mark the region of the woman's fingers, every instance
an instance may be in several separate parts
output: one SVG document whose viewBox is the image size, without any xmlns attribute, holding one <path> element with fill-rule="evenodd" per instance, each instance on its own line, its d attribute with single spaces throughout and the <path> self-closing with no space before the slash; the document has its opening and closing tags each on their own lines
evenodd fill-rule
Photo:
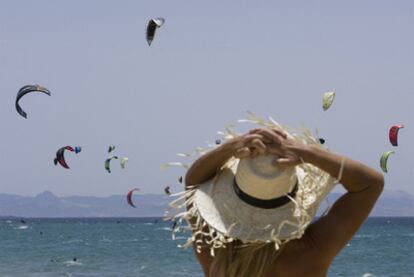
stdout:
<svg viewBox="0 0 414 277">
<path fill-rule="evenodd" d="M 263 155 L 264 154 L 266 153 L 266 146 L 262 141 L 258 139 L 254 139 L 251 143 L 251 145 L 256 151 L 256 148 L 258 152 Z"/>
<path fill-rule="evenodd" d="M 248 133 L 253 134 L 260 134 L 270 139 L 275 139 L 280 140 L 280 137 L 281 137 L 285 139 L 287 138 L 287 137 L 286 133 L 279 129 L 275 128 L 257 128 L 252 130 Z M 278 136 L 279 136 L 279 137 L 275 137 Z"/>
<path fill-rule="evenodd" d="M 249 148 L 248 147 L 244 147 L 242 148 L 237 150 L 236 155 L 235 153 L 236 158 L 237 158 L 241 159 L 249 157 L 251 154 L 251 152 Z"/>
<path fill-rule="evenodd" d="M 258 129 L 254 129 L 250 131 L 246 134 L 240 137 L 238 149 L 236 155 L 239 158 L 255 157 L 259 155 L 273 154 L 279 156 L 286 156 L 281 146 L 286 135 L 282 132 L 278 130 L 274 130 L 269 128 L 260 128 Z"/>
<path fill-rule="evenodd" d="M 252 134 L 248 133 L 250 134 L 245 134 L 244 136 L 244 140 L 246 141 L 250 141 L 256 139 L 263 139 L 263 136 L 260 134 L 254 133 Z"/>
<path fill-rule="evenodd" d="M 259 129 L 258 129 L 253 133 L 255 134 L 259 134 L 263 136 L 263 137 L 271 142 L 278 144 L 281 144 L 281 142 L 285 137 L 285 135 L 283 133 L 277 132 L 271 129 L 263 128 Z"/>
<path fill-rule="evenodd" d="M 285 133 L 282 131 L 278 129 L 274 128 L 271 129 L 271 130 L 280 136 L 286 139 L 287 137 L 286 133 Z"/>
<path fill-rule="evenodd" d="M 262 141 L 263 137 L 262 135 L 258 134 L 246 134 L 245 136 L 244 134 L 240 140 L 240 147 L 244 147 L 250 145 L 254 140 L 258 140 Z"/>
<path fill-rule="evenodd" d="M 286 156 L 286 153 L 284 149 L 279 145 L 272 144 L 270 145 L 266 145 L 266 149 L 268 154 L 272 154 L 278 156 Z"/>
</svg>

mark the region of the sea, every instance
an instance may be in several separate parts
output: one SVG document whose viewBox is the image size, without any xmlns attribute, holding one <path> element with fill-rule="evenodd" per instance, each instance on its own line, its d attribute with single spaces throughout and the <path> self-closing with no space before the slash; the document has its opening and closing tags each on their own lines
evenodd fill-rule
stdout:
<svg viewBox="0 0 414 277">
<path fill-rule="evenodd" d="M 194 257 L 192 249 L 183 250 L 176 245 L 185 242 L 187 234 L 179 234 L 174 241 L 171 237 L 171 222 L 166 222 L 159 218 L 60 218 L 24 219 L 23 224 L 19 218 L 0 219 L 0 277 L 37 276 L 83 276 L 99 277 L 114 276 L 203 276 L 201 269 Z M 330 267 L 328 276 L 354 276 L 363 277 L 386 276 L 407 277 L 414 276 L 414 217 L 382 218 L 369 218 L 350 242 L 341 252 Z"/>
</svg>

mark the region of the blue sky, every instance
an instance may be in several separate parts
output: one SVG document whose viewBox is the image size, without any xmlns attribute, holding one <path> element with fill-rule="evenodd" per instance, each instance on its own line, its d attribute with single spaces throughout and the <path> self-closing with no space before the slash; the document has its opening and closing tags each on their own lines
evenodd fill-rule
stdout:
<svg viewBox="0 0 414 277">
<path fill-rule="evenodd" d="M 270 115 L 280 122 L 298 127 L 302 122 L 312 130 L 318 128 L 332 150 L 361 161 L 379 170 L 379 158 L 384 151 L 395 150 L 396 154 L 390 157 L 386 185 L 387 189 L 407 191 L 414 194 L 414 166 L 413 157 L 414 125 L 413 107 L 414 101 L 414 5 L 412 1 L 209 1 L 196 1 L 10 1 L 0 1 L 0 116 L 1 126 L 0 165 L 3 173 L 0 192 L 34 195 L 48 189 L 59 195 L 105 195 L 125 193 L 130 187 L 140 187 L 144 193 L 162 193 L 165 185 L 172 185 L 172 190 L 178 190 L 175 179 L 184 172 L 175 168 L 161 173 L 159 164 L 177 159 L 175 153 L 187 151 L 216 139 L 216 131 L 244 116 L 247 109 L 263 116 Z M 52 90 L 52 97 L 31 94 L 21 100 L 21 104 L 28 114 L 27 121 L 17 114 L 14 107 L 15 96 L 20 86 L 39 83 Z M 130 158 L 128 168 L 122 171 L 116 163 L 112 175 L 105 172 L 103 165 L 109 144 L 117 145 L 115 153 Z M 55 167 L 52 162 L 57 149 L 65 145 L 81 145 L 84 151 L 77 155 L 66 155 L 72 170 Z M 150 17 L 164 17 L 167 21 L 158 32 L 150 48 L 145 41 L 145 27 Z M 400 147 L 392 147 L 388 141 L 388 128 L 397 122 L 407 125 L 400 133 Z M 322 112 L 321 96 L 327 90 L 335 90 L 338 96 L 330 110 Z"/>
</svg>

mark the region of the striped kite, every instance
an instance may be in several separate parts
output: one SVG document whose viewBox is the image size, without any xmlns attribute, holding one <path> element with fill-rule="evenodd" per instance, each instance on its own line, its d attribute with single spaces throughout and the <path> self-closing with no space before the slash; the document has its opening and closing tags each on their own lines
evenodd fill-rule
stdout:
<svg viewBox="0 0 414 277">
<path fill-rule="evenodd" d="M 51 92 L 47 89 L 46 88 L 39 85 L 25 85 L 27 86 L 23 86 L 18 92 L 16 97 L 15 106 L 17 111 L 22 117 L 27 118 L 27 113 L 20 107 L 19 102 L 22 97 L 29 93 L 34 92 L 40 92 L 48 95 L 51 96 Z"/>
<path fill-rule="evenodd" d="M 107 173 L 111 173 L 110 164 L 111 160 L 114 159 L 118 159 L 118 157 L 116 156 L 112 156 L 114 155 L 110 156 L 105 160 L 105 165 L 104 163 L 105 169 L 109 172 Z"/>
<path fill-rule="evenodd" d="M 56 153 L 56 157 L 54 160 L 54 164 L 57 165 L 58 163 L 63 167 L 67 169 L 70 169 L 65 160 L 64 154 L 65 150 L 66 150 L 77 153 L 81 152 L 81 147 L 79 146 L 77 146 L 74 148 L 70 146 L 63 146 L 65 147 L 61 147 Z"/>
</svg>

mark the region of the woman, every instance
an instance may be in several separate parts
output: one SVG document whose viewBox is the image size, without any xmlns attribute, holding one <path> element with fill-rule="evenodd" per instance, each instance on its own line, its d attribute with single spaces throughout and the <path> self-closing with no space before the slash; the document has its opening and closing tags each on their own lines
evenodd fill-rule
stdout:
<svg viewBox="0 0 414 277">
<path fill-rule="evenodd" d="M 228 140 L 195 161 L 187 172 L 185 180 L 187 188 L 192 193 L 187 195 L 187 217 L 194 234 L 192 240 L 196 256 L 206 276 L 325 276 L 331 263 L 340 250 L 345 246 L 368 216 L 383 189 L 384 183 L 382 174 L 361 163 L 327 151 L 317 143 L 315 139 L 305 139 L 292 135 L 286 130 L 276 127 L 253 129 L 248 133 Z M 335 202 L 327 214 L 314 221 L 312 219 L 322 199 L 331 189 L 336 176 L 347 192 Z M 240 161 L 233 171 L 223 170 L 231 159 Z M 275 214 L 273 221 L 261 225 L 261 221 L 267 220 L 263 214 Z M 275 172 L 267 167 L 270 160 Z M 248 172 L 257 169 L 264 172 L 256 173 Z M 283 187 L 283 195 L 276 191 Z M 275 180 L 272 184 L 265 180 Z M 257 188 L 257 183 L 265 184 Z M 272 189 L 273 183 L 279 183 Z M 248 225 L 254 221 L 253 227 Z M 237 197 L 230 196 L 233 192 Z M 251 214 L 246 214 L 249 208 Z"/>
</svg>

